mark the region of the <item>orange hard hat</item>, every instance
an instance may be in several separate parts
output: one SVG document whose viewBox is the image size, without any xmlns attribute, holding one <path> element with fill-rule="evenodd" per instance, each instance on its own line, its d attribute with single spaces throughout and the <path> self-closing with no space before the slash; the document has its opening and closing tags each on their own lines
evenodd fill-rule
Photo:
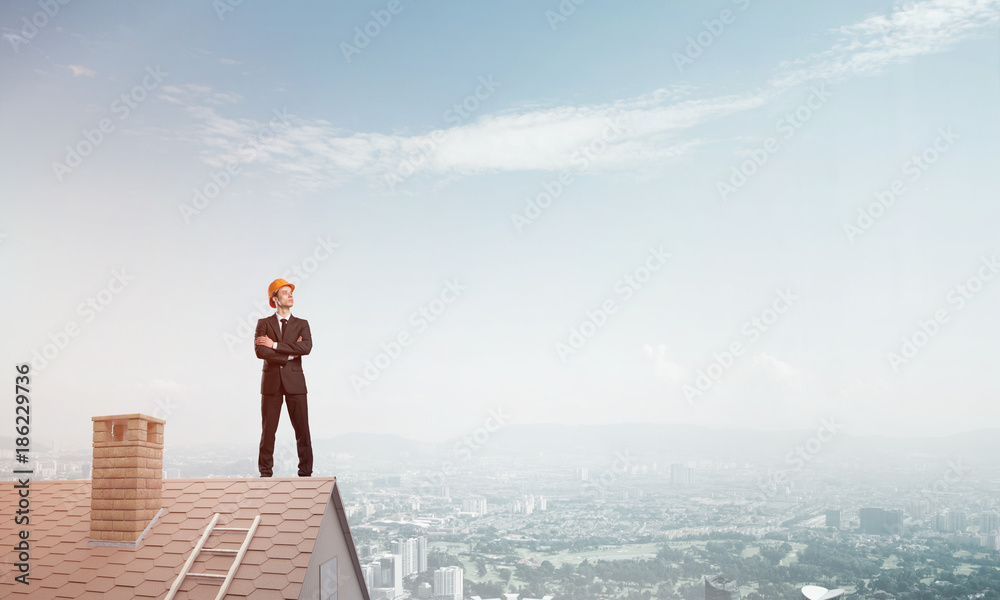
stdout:
<svg viewBox="0 0 1000 600">
<path fill-rule="evenodd" d="M 283 279 L 278 278 L 274 280 L 268 287 L 268 302 L 272 308 L 277 308 L 272 299 L 275 292 L 282 287 L 289 286 L 294 293 L 295 285 L 290 283 Z"/>
</svg>

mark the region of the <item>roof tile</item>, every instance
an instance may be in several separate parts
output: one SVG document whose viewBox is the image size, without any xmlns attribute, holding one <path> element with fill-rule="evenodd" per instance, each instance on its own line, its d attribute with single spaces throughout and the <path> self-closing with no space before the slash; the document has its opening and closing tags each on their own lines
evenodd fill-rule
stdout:
<svg viewBox="0 0 1000 600">
<path fill-rule="evenodd" d="M 243 580 L 237 579 L 232 582 L 227 593 L 237 596 L 245 596 L 252 592 L 255 588 L 252 580 Z"/>
<path fill-rule="evenodd" d="M 254 584 L 258 589 L 275 590 L 281 590 L 287 585 L 288 581 L 287 575 L 268 573 L 263 573 L 254 580 Z"/>
<path fill-rule="evenodd" d="M 90 582 L 86 584 L 85 588 L 87 591 L 98 592 L 107 592 L 115 586 L 115 579 L 112 577 L 99 576 Z"/>
<path fill-rule="evenodd" d="M 283 545 L 278 545 L 276 544 L 264 552 L 268 558 L 289 559 L 299 553 L 299 549 L 295 546 Z"/>
<path fill-rule="evenodd" d="M 146 581 L 133 588 L 134 595 L 138 597 L 158 597 L 162 595 L 165 590 L 169 589 L 169 586 L 165 586 L 164 582 L 156 581 Z"/>
<path fill-rule="evenodd" d="M 59 588 L 54 595 L 55 598 L 78 598 L 82 596 L 86 590 L 84 585 L 86 584 L 70 582 Z"/>
<path fill-rule="evenodd" d="M 316 504 L 315 496 L 311 498 L 294 498 L 287 502 L 286 507 L 290 509 L 307 509 Z"/>
<path fill-rule="evenodd" d="M 105 593 L 102 600 L 132 600 L 134 597 L 134 591 L 129 587 L 117 587 L 110 590 Z"/>
<path fill-rule="evenodd" d="M 301 542 L 304 536 L 293 533 L 278 533 L 271 538 L 271 543 L 276 544 L 290 545 L 294 546 Z"/>
<path fill-rule="evenodd" d="M 122 586 L 134 587 L 146 580 L 142 572 L 133 572 L 129 571 L 116 578 L 117 583 Z"/>
<path fill-rule="evenodd" d="M 259 565 L 264 563 L 267 559 L 267 557 L 264 551 L 248 551 L 244 556 L 241 565 Z"/>
<path fill-rule="evenodd" d="M 172 581 L 179 573 L 179 569 L 175 569 L 161 566 L 154 566 L 145 572 L 145 579 L 148 581 L 156 581 L 163 582 Z"/>
<path fill-rule="evenodd" d="M 286 576 L 294 570 L 290 560 L 289 559 L 272 558 L 259 566 L 262 573 L 277 574 Z"/>
<path fill-rule="evenodd" d="M 215 512 L 220 513 L 219 526 L 244 527 L 260 514 L 261 523 L 226 598 L 263 599 L 297 597 L 333 484 L 333 478 L 294 478 L 254 479 L 163 480 L 163 511 L 137 547 L 89 546 L 90 482 L 45 481 L 33 484 L 33 510 L 43 525 L 36 527 L 40 552 L 33 569 L 40 584 L 31 591 L 31 599 L 102 597 L 111 600 L 138 598 L 162 598 Z M 218 582 L 189 579 L 182 584 L 180 598 L 214 597 L 218 590 Z M 227 572 L 234 558 L 230 555 L 205 555 L 200 556 L 194 570 Z M 245 537 L 239 531 L 213 535 L 207 546 L 237 549 Z M 0 596 L 25 597 L 27 593 L 0 579 Z M 15 491 L 12 483 L 0 482 L 0 505 Z M 0 539 L 8 537 L 14 525 L 0 520 Z"/>
</svg>

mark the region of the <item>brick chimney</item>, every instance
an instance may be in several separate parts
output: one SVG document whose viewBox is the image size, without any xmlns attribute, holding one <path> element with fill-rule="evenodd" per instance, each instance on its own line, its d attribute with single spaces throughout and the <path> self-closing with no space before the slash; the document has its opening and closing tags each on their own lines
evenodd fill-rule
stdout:
<svg viewBox="0 0 1000 600">
<path fill-rule="evenodd" d="M 126 414 L 93 417 L 93 455 L 90 540 L 101 545 L 134 545 L 162 508 L 162 468 L 164 420 L 141 414 Z"/>
</svg>

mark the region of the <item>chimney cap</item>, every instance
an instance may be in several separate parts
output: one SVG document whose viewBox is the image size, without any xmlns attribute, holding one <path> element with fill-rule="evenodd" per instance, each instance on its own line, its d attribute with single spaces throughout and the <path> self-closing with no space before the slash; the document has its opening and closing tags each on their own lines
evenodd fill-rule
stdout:
<svg viewBox="0 0 1000 600">
<path fill-rule="evenodd" d="M 166 420 L 139 413 L 132 413 L 130 414 L 111 415 L 101 416 L 96 416 L 92 417 L 92 421 L 120 420 L 135 419 L 140 419 L 161 424 L 165 424 Z"/>
</svg>

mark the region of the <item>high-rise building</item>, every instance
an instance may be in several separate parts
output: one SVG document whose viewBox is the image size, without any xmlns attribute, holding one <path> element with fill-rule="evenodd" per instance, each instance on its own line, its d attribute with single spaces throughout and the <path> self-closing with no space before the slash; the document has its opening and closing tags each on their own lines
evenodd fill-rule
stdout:
<svg viewBox="0 0 1000 600">
<path fill-rule="evenodd" d="M 487 511 L 487 502 L 485 498 L 481 496 L 474 496 L 463 499 L 463 512 L 471 513 L 479 515 L 484 515 Z"/>
<path fill-rule="evenodd" d="M 741 600 L 739 588 L 735 582 L 721 575 L 716 575 L 710 578 L 706 576 L 705 581 L 705 600 Z"/>
<path fill-rule="evenodd" d="M 383 554 L 372 556 L 369 562 L 361 565 L 362 575 L 371 597 L 376 598 L 391 599 L 401 596 L 403 592 L 403 577 L 401 569 L 401 557 L 396 554 Z"/>
<path fill-rule="evenodd" d="M 899 534 L 902 532 L 904 519 L 904 511 L 901 509 L 884 510 L 884 518 L 886 533 Z"/>
<path fill-rule="evenodd" d="M 426 536 L 421 536 L 417 538 L 417 570 L 419 573 L 426 572 L 428 569 L 427 561 L 428 557 L 427 544 L 427 540 Z"/>
<path fill-rule="evenodd" d="M 426 571 L 427 569 L 427 540 L 425 536 L 404 539 L 398 539 L 391 542 L 391 552 L 400 556 L 401 570 L 403 577 Z"/>
<path fill-rule="evenodd" d="M 434 597 L 441 600 L 463 600 L 464 571 L 461 567 L 453 566 L 437 569 L 434 573 L 434 583 L 433 587 Z"/>
<path fill-rule="evenodd" d="M 884 518 L 882 508 L 867 507 L 859 509 L 859 514 L 860 528 L 863 533 L 873 533 L 877 534 L 883 532 Z"/>
<path fill-rule="evenodd" d="M 930 503 L 925 499 L 920 499 L 918 500 L 909 500 L 907 503 L 907 511 L 912 518 L 916 520 L 922 520 L 929 513 L 930 507 Z"/>
<path fill-rule="evenodd" d="M 534 495 L 526 495 L 513 501 L 511 505 L 511 512 L 515 514 L 523 514 L 528 515 L 533 513 L 537 505 Z"/>
<path fill-rule="evenodd" d="M 841 524 L 841 511 L 838 509 L 829 509 L 825 511 L 825 523 L 826 527 L 831 527 L 839 529 Z"/>
<path fill-rule="evenodd" d="M 888 510 L 880 508 L 867 507 L 859 509 L 860 528 L 862 533 L 881 535 L 890 534 L 897 534 L 901 532 L 903 521 L 903 511 L 899 509 Z"/>
<path fill-rule="evenodd" d="M 966 513 L 961 511 L 953 511 L 949 513 L 949 523 L 948 521 L 949 531 L 962 532 L 968 526 Z"/>
<path fill-rule="evenodd" d="M 383 590 L 381 595 L 393 598 L 402 595 L 403 585 L 403 579 L 401 567 L 401 556 L 394 554 L 390 555 L 382 555 L 378 560 L 380 567 L 380 576 L 376 588 Z"/>
<path fill-rule="evenodd" d="M 670 472 L 671 474 L 671 485 L 676 486 L 685 486 L 693 484 L 694 474 L 694 469 L 682 464 L 672 464 Z"/>
<path fill-rule="evenodd" d="M 400 556 L 401 570 L 402 576 L 405 577 L 417 573 L 417 542 L 416 538 L 411 538 L 407 539 L 399 539 L 391 542 L 391 550 L 393 554 Z"/>
<path fill-rule="evenodd" d="M 366 588 L 368 589 L 370 595 L 380 574 L 380 566 L 378 563 L 368 563 L 366 564 L 362 564 L 361 568 Z M 376 567 L 379 571 L 379 575 L 376 575 Z"/>
<path fill-rule="evenodd" d="M 986 513 L 982 513 L 979 517 L 979 533 L 984 534 L 994 533 L 1000 531 L 1000 515 L 996 512 L 988 512 Z"/>
</svg>

